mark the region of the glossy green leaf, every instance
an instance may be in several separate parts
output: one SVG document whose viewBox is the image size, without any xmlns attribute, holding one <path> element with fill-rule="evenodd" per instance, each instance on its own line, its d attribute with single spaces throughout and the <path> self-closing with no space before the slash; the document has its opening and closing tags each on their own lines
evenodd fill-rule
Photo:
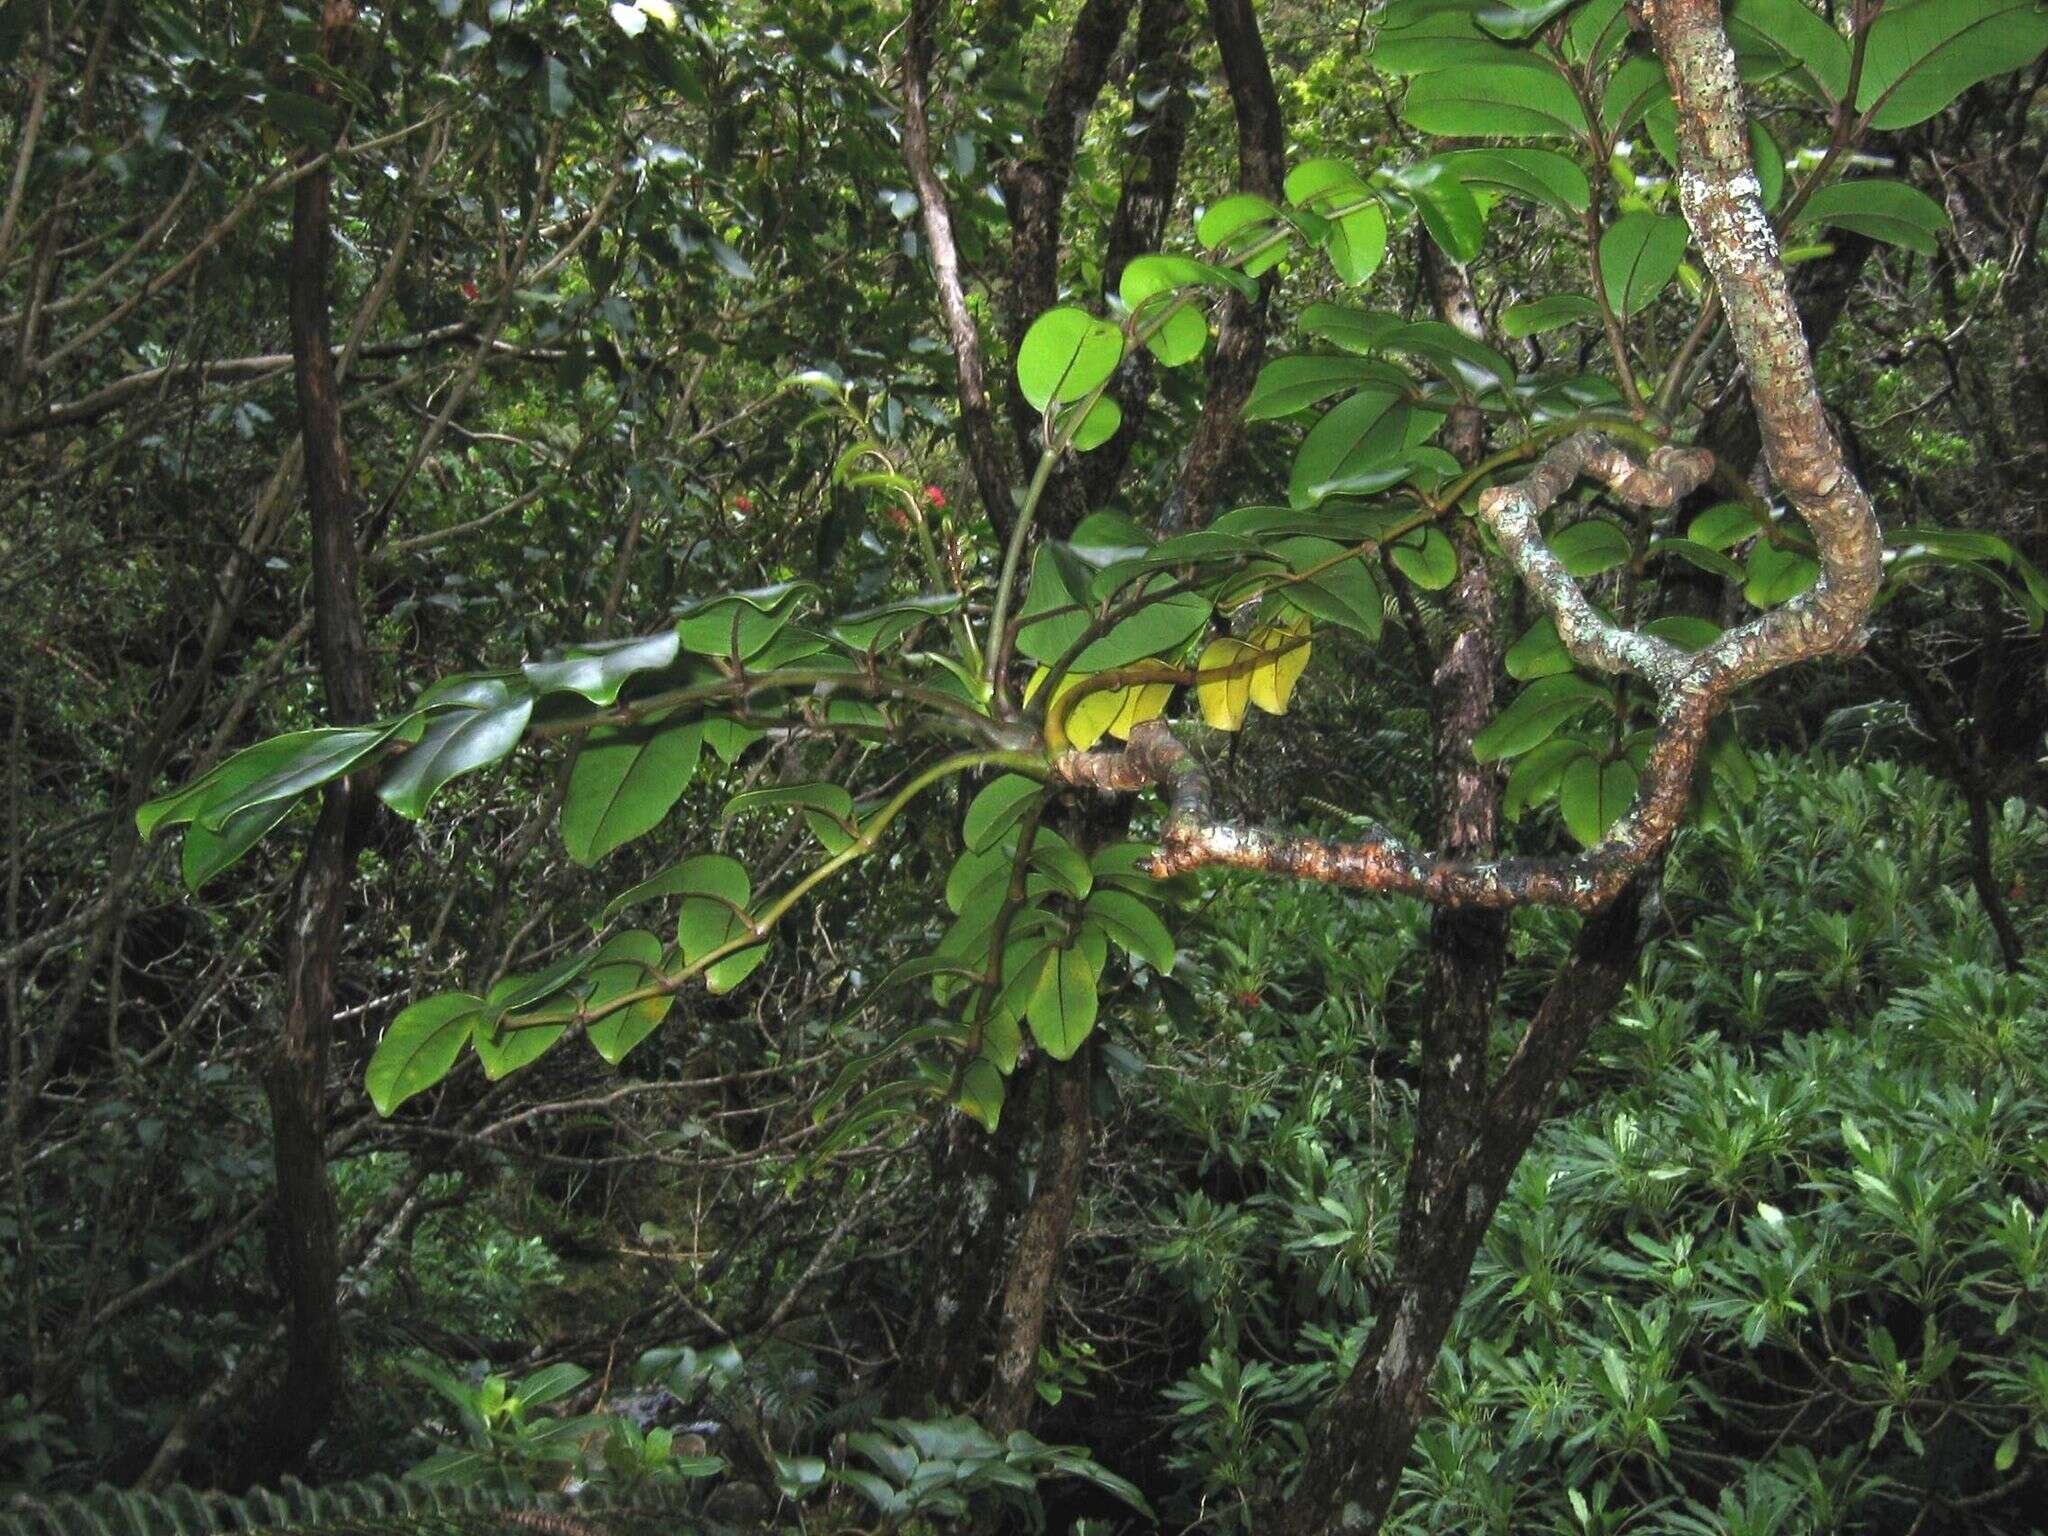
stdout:
<svg viewBox="0 0 2048 1536">
<path fill-rule="evenodd" d="M 462 706 L 437 712 L 429 719 L 419 740 L 391 767 L 378 791 L 379 797 L 398 814 L 416 821 L 423 813 L 432 795 L 456 776 L 496 762 L 508 755 L 524 734 L 533 709 L 533 696 L 524 693 L 514 694 L 500 682 L 486 696 L 498 702 Z"/>
<path fill-rule="evenodd" d="M 1800 222 L 1843 228 L 1929 256 L 1935 254 L 1939 232 L 1949 223 L 1945 210 L 1928 195 L 1904 183 L 1875 177 L 1835 182 L 1814 192 L 1801 212 Z"/>
<path fill-rule="evenodd" d="M 1742 62 L 1765 61 L 1810 95 L 1824 101 L 1839 100 L 1847 90 L 1851 61 L 1849 41 L 1803 0 L 1730 0 L 1725 19 L 1729 40 Z"/>
<path fill-rule="evenodd" d="M 765 648 L 792 619 L 801 603 L 818 590 L 809 582 L 787 582 L 761 588 L 719 594 L 684 606 L 679 612 L 675 632 L 682 648 L 701 655 L 750 659 Z"/>
<path fill-rule="evenodd" d="M 1580 294 L 1556 294 L 1508 307 L 1501 316 L 1501 329 L 1506 336 L 1517 339 L 1548 332 L 1573 323 L 1600 320 L 1599 305 L 1592 299 Z"/>
<path fill-rule="evenodd" d="M 1744 595 L 1751 604 L 1760 607 L 1774 606 L 1799 595 L 1811 587 L 1819 577 L 1820 567 L 1813 558 L 1795 551 L 1782 549 L 1767 540 L 1760 540 L 1752 550 L 1746 563 L 1747 576 Z"/>
<path fill-rule="evenodd" d="M 1505 148 L 1452 151 L 1436 158 L 1463 185 L 1487 187 L 1544 204 L 1569 217 L 1576 217 L 1590 206 L 1591 190 L 1588 178 L 1575 162 L 1558 152 L 1531 148 Z"/>
<path fill-rule="evenodd" d="M 967 809 L 963 824 L 962 839 L 969 851 L 987 850 L 1020 822 L 1045 793 L 1045 786 L 1036 780 L 1018 774 L 1003 774 L 979 791 Z"/>
<path fill-rule="evenodd" d="M 537 694 L 559 691 L 575 692 L 596 704 L 613 704 L 625 682 L 638 672 L 663 668 L 675 660 L 679 650 L 678 634 L 672 629 L 649 637 L 573 647 L 563 659 L 527 664 L 522 669 L 529 684 Z"/>
<path fill-rule="evenodd" d="M 1628 533 L 1616 523 L 1602 517 L 1588 517 L 1561 530 L 1548 538 L 1549 547 L 1573 577 L 1586 578 L 1611 570 L 1627 562 L 1632 553 Z"/>
<path fill-rule="evenodd" d="M 1122 947 L 1161 974 L 1171 974 L 1176 956 L 1176 949 L 1170 933 L 1152 906 L 1130 892 L 1099 886 L 1087 898 L 1086 911 L 1089 917 L 1103 923 L 1112 938 Z"/>
<path fill-rule="evenodd" d="M 1590 748 L 1579 738 L 1568 736 L 1554 736 L 1518 757 L 1504 787 L 1502 801 L 1502 816 L 1509 822 L 1517 821 L 1527 810 L 1539 807 L 1555 796 L 1563 773 L 1575 760 L 1590 753 Z"/>
<path fill-rule="evenodd" d="M 968 1062 L 962 1073 L 955 1104 L 987 1131 L 994 1131 L 998 1125 L 1005 1098 L 1005 1088 L 1002 1076 L 993 1062 L 984 1056 Z M 885 1482 L 882 1487 L 889 1496 L 894 1495 Z"/>
<path fill-rule="evenodd" d="M 1503 49 L 1501 56 L 1487 60 L 1481 67 L 1447 69 L 1419 76 L 1410 86 L 1401 107 L 1402 118 L 1420 133 L 1458 137 L 1582 137 L 1589 131 L 1584 111 L 1566 80 L 1545 63 Z"/>
<path fill-rule="evenodd" d="M 1276 359 L 1263 367 L 1243 411 L 1243 420 L 1256 421 L 1286 417 L 1335 395 L 1369 383 L 1404 392 L 1411 386 L 1408 377 L 1391 364 L 1345 355 L 1311 355 Z"/>
<path fill-rule="evenodd" d="M 1935 115 L 1975 83 L 2031 65 L 2048 47 L 2048 13 L 2032 0 L 1890 0 L 1870 26 L 1855 104 L 1877 130 L 1910 127 Z"/>
<path fill-rule="evenodd" d="M 1503 659 L 1504 667 L 1510 677 L 1524 682 L 1571 672 L 1574 665 L 1551 619 L 1546 616 L 1539 619 L 1507 649 Z"/>
<path fill-rule="evenodd" d="M 1394 565 L 1418 587 L 1433 591 L 1448 587 L 1456 577 L 1458 568 L 1457 554 L 1449 539 L 1436 527 L 1423 527 L 1412 531 L 1388 546 L 1388 555 Z"/>
</svg>

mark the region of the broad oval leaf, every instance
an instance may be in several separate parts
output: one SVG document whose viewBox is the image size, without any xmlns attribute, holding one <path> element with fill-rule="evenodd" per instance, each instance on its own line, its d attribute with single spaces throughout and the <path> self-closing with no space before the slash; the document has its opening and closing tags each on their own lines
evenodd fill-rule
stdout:
<svg viewBox="0 0 2048 1536">
<path fill-rule="evenodd" d="M 1599 248 L 1599 270 L 1610 307 L 1623 319 L 1648 307 L 1670 282 L 1682 262 L 1688 238 L 1686 222 L 1676 216 L 1637 212 L 1623 215 L 1603 234 Z"/>
<path fill-rule="evenodd" d="M 440 1082 L 453 1066 L 463 1045 L 468 1042 L 485 1007 L 484 1000 L 468 993 L 451 993 L 425 999 L 404 1009 L 387 1029 L 366 1070 L 366 1087 L 379 1114 L 389 1117 L 403 1102 Z"/>
<path fill-rule="evenodd" d="M 1026 332 L 1018 352 L 1017 373 L 1024 398 L 1041 413 L 1055 404 L 1077 400 L 1111 377 L 1124 353 L 1123 333 L 1116 327 L 1079 308 L 1065 305 L 1040 315 Z"/>
</svg>

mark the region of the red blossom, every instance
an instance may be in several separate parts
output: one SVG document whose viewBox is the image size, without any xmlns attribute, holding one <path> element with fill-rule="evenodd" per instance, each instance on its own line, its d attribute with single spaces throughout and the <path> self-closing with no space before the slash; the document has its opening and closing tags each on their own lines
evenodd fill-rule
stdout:
<svg viewBox="0 0 2048 1536">
<path fill-rule="evenodd" d="M 947 499 L 941 487 L 929 484 L 924 487 L 924 497 L 929 506 L 938 511 L 944 511 L 947 505 Z"/>
<path fill-rule="evenodd" d="M 743 493 L 734 497 L 733 504 L 736 509 L 743 514 L 753 512 L 753 503 L 750 497 Z"/>
</svg>

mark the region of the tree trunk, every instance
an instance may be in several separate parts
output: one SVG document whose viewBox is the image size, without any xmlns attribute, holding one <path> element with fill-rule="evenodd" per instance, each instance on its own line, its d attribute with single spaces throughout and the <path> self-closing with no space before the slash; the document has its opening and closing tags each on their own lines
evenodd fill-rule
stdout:
<svg viewBox="0 0 2048 1536">
<path fill-rule="evenodd" d="M 1213 513 L 1223 473 L 1240 439 L 1242 409 L 1255 383 L 1264 354 L 1269 298 L 1276 277 L 1270 274 L 1260 280 L 1259 297 L 1250 301 L 1233 290 L 1225 299 L 1215 348 L 1208 364 L 1204 409 L 1191 438 L 1172 497 L 1159 520 L 1162 535 L 1206 525 Z M 1266 51 L 1250 0 L 1210 0 L 1209 11 L 1237 123 L 1240 190 L 1281 201 L 1285 175 L 1285 129 Z"/>
<path fill-rule="evenodd" d="M 1092 1048 L 1085 1046 L 1068 1062 L 1047 1062 L 1047 1101 L 1034 1190 L 1019 1227 L 1006 1278 L 984 1423 L 998 1436 L 1028 1427 L 1035 1403 L 1038 1356 L 1085 1175 L 1092 1130 L 1091 1081 Z"/>
<path fill-rule="evenodd" d="M 284 1379 L 262 1422 L 251 1458 L 260 1474 L 271 1477 L 300 1461 L 329 1417 L 341 1383 L 344 1354 L 336 1302 L 340 1262 L 335 1198 L 325 1159 L 325 1079 L 335 1006 L 335 978 L 354 860 L 371 802 L 366 785 L 347 778 L 328 787 L 314 835 L 294 884 L 286 938 L 284 1027 L 265 1070 L 277 1190 L 271 1249 L 289 1314 Z M 301 179 L 295 187 L 288 278 L 296 396 L 304 451 L 317 647 L 330 716 L 338 724 L 374 715 L 367 644 L 358 591 L 357 494 L 348 460 L 329 338 L 330 172 L 324 168 Z M 333 64 L 354 18 L 350 0 L 327 0 L 323 15 L 323 56 Z"/>
</svg>

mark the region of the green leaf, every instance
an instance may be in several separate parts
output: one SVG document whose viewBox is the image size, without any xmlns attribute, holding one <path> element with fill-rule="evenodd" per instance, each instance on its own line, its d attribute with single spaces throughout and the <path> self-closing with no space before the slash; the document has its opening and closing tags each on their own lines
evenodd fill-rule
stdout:
<svg viewBox="0 0 2048 1536">
<path fill-rule="evenodd" d="M 684 897 L 678 908 L 677 943 L 686 963 L 694 965 L 707 955 L 744 936 L 752 929 L 748 908 L 752 883 L 743 865 L 724 855 L 701 855 L 682 866 L 689 872 L 679 893 Z M 704 973 L 708 989 L 717 994 L 732 990 L 766 958 L 766 943 L 740 949 L 712 964 Z"/>
<path fill-rule="evenodd" d="M 1557 631 L 1553 620 L 1546 616 L 1539 619 L 1507 649 L 1503 661 L 1508 675 L 1518 681 L 1529 681 L 1570 672 L 1574 664 Z"/>
<path fill-rule="evenodd" d="M 2048 46 L 2048 15 L 2032 0 L 1892 0 L 1869 27 L 1856 105 L 1879 131 L 1911 126 L 1932 117 L 1976 83 L 2030 65 Z"/>
<path fill-rule="evenodd" d="M 138 831 L 146 840 L 161 828 L 204 818 L 218 826 L 236 809 L 295 795 L 346 771 L 393 734 L 394 726 L 314 729 L 277 736 L 240 750 L 194 782 L 144 803 L 135 814 Z M 285 794 L 271 792 L 281 785 Z"/>
<path fill-rule="evenodd" d="M 562 1038 L 567 1024 L 506 1027 L 508 1016 L 562 992 L 587 966 L 589 956 L 575 956 L 569 965 L 553 967 L 537 976 L 504 978 L 485 998 L 485 1008 L 476 1021 L 471 1043 L 488 1079 L 495 1082 L 537 1059 Z"/>
<path fill-rule="evenodd" d="M 1351 356 L 1315 355 L 1280 358 L 1263 366 L 1241 416 L 1249 422 L 1289 416 L 1335 394 L 1369 383 L 1404 392 L 1411 387 L 1409 377 L 1391 364 Z"/>
<path fill-rule="evenodd" d="M 1591 753 L 1587 745 L 1576 737 L 1555 736 L 1519 756 L 1503 790 L 1502 815 L 1509 822 L 1517 821 L 1528 810 L 1544 804 L 1556 794 L 1563 773 L 1579 756 Z"/>
<path fill-rule="evenodd" d="M 1902 182 L 1874 178 L 1835 182 L 1815 192 L 1801 211 L 1800 222 L 1839 227 L 1931 257 L 1936 252 L 1938 233 L 1949 223 L 1945 210 L 1928 195 Z"/>
<path fill-rule="evenodd" d="M 1031 324 L 1018 350 L 1017 371 L 1022 392 L 1033 408 L 1042 412 L 1054 404 L 1078 400 L 1108 379 L 1121 361 L 1125 344 L 1120 329 L 1078 308 L 1067 306 L 1048 311 Z"/>
<path fill-rule="evenodd" d="M 920 623 L 955 612 L 963 601 L 959 593 L 942 593 L 903 599 L 846 615 L 832 624 L 830 634 L 842 644 L 857 652 L 878 652 L 890 647 Z"/>
<path fill-rule="evenodd" d="M 1278 539 L 1268 546 L 1268 554 L 1285 562 L 1296 575 L 1311 570 L 1315 573 L 1273 588 L 1286 601 L 1314 617 L 1355 631 L 1370 641 L 1378 640 L 1384 621 L 1383 597 L 1372 567 L 1364 554 L 1346 556 L 1345 547 L 1325 538 L 1296 536 Z M 1248 701 L 1250 678 L 1225 680 L 1217 686 L 1240 691 Z"/>
<path fill-rule="evenodd" d="M 1748 556 L 1744 597 L 1756 607 L 1769 607 L 1786 601 L 1808 590 L 1819 577 L 1820 567 L 1814 559 L 1795 551 L 1782 549 L 1767 540 L 1760 540 Z"/>
<path fill-rule="evenodd" d="M 187 830 L 181 850 L 181 874 L 189 890 L 196 891 L 243 856 L 294 809 L 295 801 L 283 800 L 259 803 L 229 817 L 217 831 L 195 822 Z"/>
<path fill-rule="evenodd" d="M 1739 564 L 1720 551 L 1692 539 L 1674 538 L 1660 538 L 1652 541 L 1646 552 L 1648 559 L 1674 555 L 1701 570 L 1729 579 L 1743 579 L 1743 570 Z"/>
<path fill-rule="evenodd" d="M 1599 319 L 1601 310 L 1595 301 L 1581 294 L 1556 294 L 1512 306 L 1502 313 L 1501 324 L 1504 335 L 1517 339 L 1548 332 L 1573 323 Z"/>
<path fill-rule="evenodd" d="M 612 936 L 591 959 L 583 1008 L 591 1013 L 650 984 L 661 972 L 664 953 L 660 939 L 646 930 L 629 930 Z M 663 1021 L 674 1004 L 673 994 L 665 993 L 629 1004 L 590 1023 L 585 1034 L 593 1047 L 608 1064 L 616 1066 Z"/>
<path fill-rule="evenodd" d="M 1548 539 L 1549 547 L 1572 576 L 1582 578 L 1598 575 L 1626 563 L 1631 553 L 1628 535 L 1619 525 L 1605 518 L 1590 517 L 1559 531 Z"/>
<path fill-rule="evenodd" d="M 681 647 L 697 654 L 749 660 L 757 654 L 789 623 L 802 600 L 818 591 L 810 582 L 785 582 L 757 589 L 721 593 L 680 608 L 675 632 Z M 708 730 L 706 740 L 717 745 Z"/>
<path fill-rule="evenodd" d="M 1208 339 L 1208 323 L 1201 308 L 1184 304 L 1159 323 L 1156 317 L 1178 301 L 1174 296 L 1189 288 L 1211 285 L 1221 279 L 1221 272 L 1211 264 L 1177 256 L 1145 255 L 1127 262 L 1119 283 L 1119 294 L 1139 326 L 1153 325 L 1144 343 L 1165 366 L 1177 366 L 1199 357 Z"/>
<path fill-rule="evenodd" d="M 1730 0 L 1725 19 L 1729 39 L 1739 58 L 1746 64 L 1753 60 L 1766 61 L 1800 88 L 1823 101 L 1837 101 L 1846 93 L 1852 57 L 1849 42 L 1803 0 Z"/>
<path fill-rule="evenodd" d="M 958 1107 L 988 1131 L 993 1132 L 997 1128 L 1005 1098 L 1005 1088 L 1002 1077 L 995 1064 L 985 1057 L 978 1057 L 967 1064 L 961 1075 L 960 1086 L 956 1101 Z M 887 1492 L 887 1484 L 881 1486 Z"/>
<path fill-rule="evenodd" d="M 1085 910 L 1089 917 L 1101 922 L 1118 944 L 1162 975 L 1171 974 L 1176 957 L 1176 949 L 1170 933 L 1152 906 L 1134 894 L 1110 887 L 1098 886 L 1088 897 Z"/>
<path fill-rule="evenodd" d="M 1730 501 L 1710 506 L 1695 516 L 1688 528 L 1687 536 L 1690 540 L 1711 550 L 1724 551 L 1757 535 L 1764 527 L 1750 507 L 1743 503 Z"/>
<path fill-rule="evenodd" d="M 1182 592 L 1148 603 L 1114 625 L 1104 636 L 1085 647 L 1074 665 L 1078 672 L 1091 673 L 1128 665 L 1143 659 L 1174 655 L 1206 627 L 1213 609 L 1209 600 L 1193 592 Z"/>
<path fill-rule="evenodd" d="M 451 1069 L 485 1007 L 483 1000 L 468 993 L 451 993 L 425 999 L 403 1010 L 388 1028 L 376 1049 L 366 1071 L 366 1087 L 379 1114 L 389 1117 L 401 1103 L 438 1083 Z"/>
<path fill-rule="evenodd" d="M 1401 394 L 1374 384 L 1358 391 L 1325 414 L 1310 432 L 1297 453 L 1290 477 L 1289 496 L 1295 507 L 1309 506 L 1336 492 L 1354 488 L 1398 462 L 1405 441 L 1406 413 L 1400 409 Z"/>
<path fill-rule="evenodd" d="M 843 787 L 828 783 L 816 782 L 771 786 L 743 792 L 729 799 L 722 814 L 723 822 L 750 811 L 797 808 L 804 812 L 804 819 L 829 854 L 842 853 L 860 833 L 851 795 Z"/>
<path fill-rule="evenodd" d="M 1690 651 L 1700 650 L 1720 637 L 1723 631 L 1714 621 L 1693 615 L 1672 614 L 1653 619 L 1642 626 L 1644 632 Z M 1738 576 L 1742 573 L 1730 561 Z"/>
<path fill-rule="evenodd" d="M 968 850 L 981 851 L 991 847 L 1023 819 L 1045 791 L 1045 786 L 1036 780 L 1018 774 L 1004 774 L 992 781 L 978 793 L 968 807 L 963 824 L 963 840 Z"/>
<path fill-rule="evenodd" d="M 1435 175 L 1412 174 L 1402 182 L 1414 198 L 1421 220 L 1434 243 L 1454 262 L 1463 266 L 1477 258 L 1483 246 L 1484 217 L 1477 203 L 1463 182 L 1439 165 L 1425 167 Z"/>
<path fill-rule="evenodd" d="M 1590 207 L 1591 189 L 1587 176 L 1573 160 L 1553 151 L 1529 148 L 1457 150 L 1437 157 L 1438 161 L 1463 184 L 1485 186 L 1545 204 L 1571 219 Z"/>
<path fill-rule="evenodd" d="M 1200 245 L 1219 252 L 1219 259 L 1232 260 L 1241 256 L 1281 222 L 1280 210 L 1267 200 L 1255 194 L 1235 194 L 1221 199 L 1206 209 L 1197 222 L 1196 235 Z"/>
<path fill-rule="evenodd" d="M 1402 118 L 1420 133 L 1456 137 L 1583 137 L 1590 131 L 1583 109 L 1567 81 L 1546 64 L 1505 48 L 1475 67 L 1448 69 L 1423 75 L 1411 84 L 1401 107 Z"/>
<path fill-rule="evenodd" d="M 1098 1004 L 1096 976 L 1078 947 L 1051 950 L 1027 1002 L 1026 1015 L 1036 1042 L 1055 1060 L 1066 1061 L 1076 1053 L 1094 1026 Z"/>
<path fill-rule="evenodd" d="M 1105 396 L 1088 404 L 1084 413 L 1080 404 L 1061 410 L 1055 428 L 1056 432 L 1067 437 L 1068 445 L 1076 452 L 1089 452 L 1107 442 L 1122 425 L 1122 411 L 1116 401 Z"/>
<path fill-rule="evenodd" d="M 1416 585 L 1426 590 L 1442 590 L 1455 580 L 1458 568 L 1456 551 L 1446 536 L 1435 527 L 1422 527 L 1409 532 L 1387 548 L 1393 564 Z"/>
<path fill-rule="evenodd" d="M 1591 753 L 1574 758 L 1562 771 L 1557 790 L 1559 810 L 1571 835 L 1583 846 L 1591 847 L 1599 842 L 1610 826 L 1626 811 L 1636 795 L 1637 771 L 1623 758 L 1604 764 Z"/>
<path fill-rule="evenodd" d="M 1305 332 L 1353 353 L 1368 354 L 1377 352 L 1386 336 L 1405 327 L 1406 323 L 1399 315 L 1378 311 L 1367 311 L 1329 303 L 1316 303 L 1301 312 L 1298 323 Z"/>
<path fill-rule="evenodd" d="M 1324 249 L 1333 268 L 1344 282 L 1355 287 L 1368 281 L 1383 262 L 1388 242 L 1388 221 L 1383 205 L 1373 202 L 1357 210 L 1333 219 L 1324 240 Z"/>
<path fill-rule="evenodd" d="M 1509 40 L 1518 40 L 1532 36 L 1555 17 L 1579 2 L 1579 0 L 1507 0 L 1507 3 L 1480 4 L 1475 16 L 1480 26 L 1494 35 Z"/>
<path fill-rule="evenodd" d="M 1620 317 L 1628 318 L 1648 307 L 1670 282 L 1684 256 L 1689 233 L 1685 221 L 1674 216 L 1637 212 L 1622 215 L 1604 234 L 1599 245 L 1599 270 L 1609 304 Z"/>
<path fill-rule="evenodd" d="M 573 764 L 560 818 L 564 845 L 573 861 L 587 867 L 619 846 L 650 831 L 665 818 L 695 774 L 702 745 L 702 724 L 694 720 L 627 727 L 604 727 L 593 730 Z"/>
<path fill-rule="evenodd" d="M 1611 707 L 1610 691 L 1575 673 L 1542 678 L 1532 683 L 1474 737 L 1473 752 L 1478 761 L 1488 762 L 1515 757 L 1543 742 L 1567 722 L 1596 707 Z"/>
<path fill-rule="evenodd" d="M 422 816 L 431 797 L 454 777 L 498 761 L 508 755 L 524 734 L 535 702 L 530 694 L 513 695 L 503 683 L 494 680 L 475 696 L 491 701 L 445 709 L 431 716 L 418 742 L 396 762 L 377 791 L 380 798 L 398 814 L 414 821 Z"/>
<path fill-rule="evenodd" d="M 678 634 L 672 629 L 652 636 L 571 647 L 563 659 L 524 665 L 522 671 L 537 695 L 557 691 L 572 691 L 595 703 L 606 706 L 615 702 L 624 683 L 637 672 L 662 668 L 674 661 L 679 651 Z"/>
</svg>

